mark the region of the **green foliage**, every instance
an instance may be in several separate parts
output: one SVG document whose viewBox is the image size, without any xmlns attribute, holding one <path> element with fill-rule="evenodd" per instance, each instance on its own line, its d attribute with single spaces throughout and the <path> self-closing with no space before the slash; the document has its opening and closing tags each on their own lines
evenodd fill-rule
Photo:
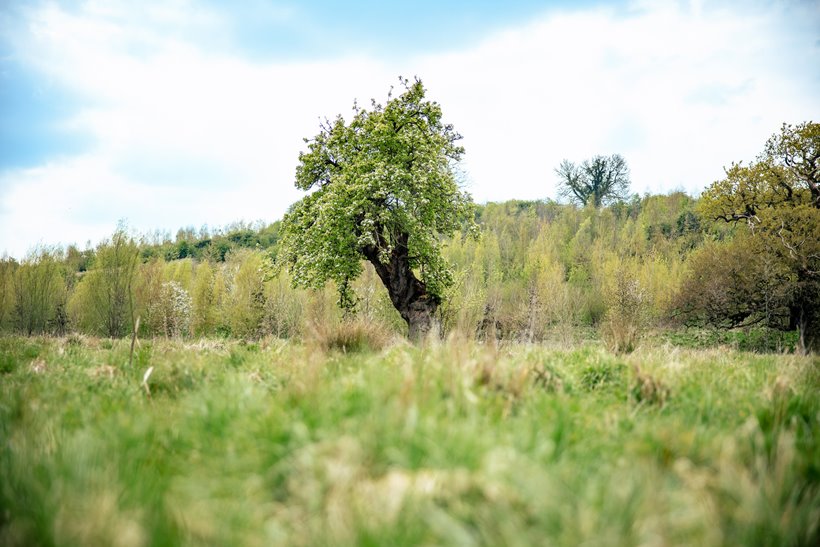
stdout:
<svg viewBox="0 0 820 547">
<path fill-rule="evenodd" d="M 123 337 L 132 327 L 135 320 L 134 289 L 139 253 L 137 243 L 121 226 L 115 232 L 110 240 L 103 241 L 97 248 L 92 269 L 88 271 L 81 282 L 84 286 L 80 295 L 84 300 L 76 306 L 82 316 L 81 323 L 92 326 L 95 332 L 113 337 Z"/>
<path fill-rule="evenodd" d="M 609 349 L 617 353 L 628 353 L 634 350 L 647 324 L 648 296 L 635 276 L 625 266 L 621 265 L 616 267 L 614 276 L 607 288 L 608 309 L 603 327 L 603 337 Z"/>
<path fill-rule="evenodd" d="M 277 263 L 288 268 L 295 285 L 319 289 L 328 281 L 334 281 L 340 293 L 340 305 L 349 308 L 356 305 L 350 282 L 362 273 L 362 261 L 366 259 L 387 276 L 400 274 L 396 261 L 405 260 L 431 296 L 439 299 L 452 283 L 452 272 L 441 253 L 442 238 L 462 229 L 473 217 L 471 200 L 457 185 L 452 165 L 462 157 L 463 149 L 455 143 L 461 138 L 451 125 L 443 123 L 440 105 L 425 99 L 425 91 L 420 81 L 401 81 L 406 90 L 398 97 L 390 97 L 384 106 L 373 101 L 371 111 L 355 106 L 353 119 L 348 123 L 340 116 L 323 124 L 321 132 L 308 142 L 308 151 L 300 154 L 295 183 L 299 189 L 312 192 L 292 207 L 284 219 Z"/>
<path fill-rule="evenodd" d="M 292 284 L 286 272 L 282 272 L 277 276 L 266 281 L 265 288 L 264 332 L 280 338 L 293 338 L 298 337 L 302 334 L 304 325 L 304 310 L 309 299 L 309 294 L 305 290 L 292 289 Z M 374 322 L 379 320 L 373 317 Z"/>
<path fill-rule="evenodd" d="M 55 251 L 48 249 L 41 249 L 34 252 L 12 271 L 4 272 L 5 276 L 10 276 L 13 301 L 13 321 L 18 332 L 29 335 L 55 331 L 59 333 L 65 332 L 66 322 L 65 313 L 66 291 L 63 267 Z M 7 277 L 4 284 L 9 282 Z M 4 292 L 9 289 L 6 285 Z"/>
<path fill-rule="evenodd" d="M 806 122 L 793 126 L 784 124 L 780 132 L 769 139 L 760 158 L 747 167 L 736 163 L 727 170 L 725 178 L 714 183 L 704 192 L 700 204 L 704 217 L 729 223 L 745 223 L 764 248 L 794 274 L 796 282 L 791 285 L 793 298 L 790 307 L 791 322 L 789 328 L 797 327 L 801 334 L 801 345 L 810 351 L 820 349 L 820 240 L 817 236 L 820 231 L 820 123 Z"/>
<path fill-rule="evenodd" d="M 81 273 L 86 271 L 90 265 L 93 257 L 93 249 L 88 249 L 81 251 L 74 245 L 70 245 L 66 248 L 65 257 L 65 263 L 67 271 L 73 273 Z"/>
<path fill-rule="evenodd" d="M 215 326 L 217 321 L 215 305 L 214 285 L 215 277 L 213 268 L 209 262 L 205 262 L 196 267 L 196 275 L 192 291 L 192 316 L 191 329 L 194 335 L 201 336 L 213 332 Z"/>
<path fill-rule="evenodd" d="M 675 298 L 674 306 L 678 311 L 678 319 L 691 326 L 711 326 L 721 328 L 732 328 L 761 323 L 766 326 L 787 330 L 790 325 L 790 305 L 793 300 L 796 283 L 796 274 L 761 244 L 760 240 L 741 233 L 730 241 L 708 243 L 693 253 L 689 261 L 689 274 L 682 284 Z"/>
<path fill-rule="evenodd" d="M 561 392 L 566 390 L 566 381 L 560 372 L 555 367 L 548 363 L 543 363 L 535 366 L 532 370 L 534 385 L 552 393 Z"/>
<path fill-rule="evenodd" d="M 777 329 L 771 329 L 763 327 L 754 327 L 740 330 L 713 330 L 690 328 L 683 330 L 673 330 L 665 333 L 662 337 L 670 343 L 680 347 L 701 349 L 719 346 L 726 346 L 741 351 L 761 353 L 791 353 L 795 351 L 797 344 L 797 335 L 795 331 L 787 332 Z"/>
<path fill-rule="evenodd" d="M 210 229 L 206 225 L 196 232 L 192 226 L 178 231 L 173 241 L 169 234 L 153 234 L 150 242 L 146 241 L 141 249 L 141 255 L 144 261 L 159 258 L 170 261 L 188 258 L 196 260 L 206 260 L 216 262 L 224 262 L 228 253 L 240 249 L 271 249 L 278 243 L 280 220 L 268 225 L 258 222 L 250 224 L 242 222 L 232 224 L 222 228 Z"/>
<path fill-rule="evenodd" d="M 526 318 L 527 340 L 544 339 L 549 328 L 562 323 L 573 324 L 577 322 L 578 315 L 572 287 L 567 284 L 565 268 L 560 259 L 559 239 L 555 237 L 554 228 L 549 225 L 543 225 L 537 237 L 528 248 L 524 272 L 527 284 Z"/>
<path fill-rule="evenodd" d="M 136 307 L 135 314 L 140 317 L 141 334 L 164 335 L 164 325 L 160 302 L 162 297 L 163 285 L 166 281 L 165 276 L 165 261 L 159 258 L 154 258 L 138 266 L 137 279 L 135 285 L 135 303 Z"/>
<path fill-rule="evenodd" d="M 606 360 L 594 361 L 583 368 L 580 375 L 580 383 L 587 390 L 592 391 L 607 388 L 619 388 L 623 386 L 626 367 L 621 363 Z"/>
<path fill-rule="evenodd" d="M 3 257 L 0 261 L 0 332 L 9 330 L 11 329 L 14 312 L 14 272 L 18 266 L 16 261 L 7 257 Z"/>
<path fill-rule="evenodd" d="M 265 292 L 262 271 L 263 264 L 261 255 L 247 250 L 243 250 L 231 254 L 227 259 L 225 272 L 226 276 L 225 283 L 227 289 L 223 298 L 220 313 L 221 320 L 233 336 L 244 338 L 250 338 L 259 336 L 259 331 L 262 327 L 265 310 Z"/>
<path fill-rule="evenodd" d="M 162 284 L 159 299 L 153 303 L 152 315 L 160 320 L 162 327 L 162 333 L 167 337 L 180 338 L 189 334 L 191 326 L 192 298 L 179 282 L 172 280 Z"/>
<path fill-rule="evenodd" d="M 649 238 L 646 226 L 677 226 L 678 219 L 698 219 L 694 200 L 679 192 L 665 196 L 652 196 L 596 210 L 552 202 L 518 201 L 485 204 L 476 208 L 480 238 L 465 237 L 461 232 L 441 239 L 441 256 L 454 276 L 435 315 L 442 334 L 489 340 L 545 342 L 567 345 L 599 335 L 607 337 L 613 283 L 621 269 L 639 285 L 643 298 L 642 310 L 646 331 L 666 328 L 685 276 L 698 263 L 689 259 L 698 256 L 705 235 L 723 245 L 741 239 L 710 225 L 707 233 L 673 228 L 667 235 L 655 230 Z M 227 253 L 225 262 L 215 256 L 208 259 L 187 258 L 168 262 L 158 255 L 136 264 L 133 280 L 133 317 L 140 316 L 140 337 L 170 335 L 168 285 L 175 283 L 191 297 L 190 328 L 179 331 L 182 336 L 212 336 L 310 338 L 315 324 L 334 326 L 340 317 L 333 305 L 333 287 L 320 291 L 294 288 L 287 270 L 270 277 L 263 266 L 268 257 L 278 255 L 277 245 L 267 249 L 243 249 Z M 53 255 L 64 272 L 67 330 L 97 335 L 106 332 L 94 302 L 99 259 L 91 251 L 86 271 L 76 271 L 69 253 Z M 363 261 L 361 275 L 348 286 L 356 296 L 356 316 L 393 335 L 407 328 L 374 266 Z M 0 328 L 13 330 L 13 293 L 6 293 L 10 299 L 4 321 L 0 316 Z M 11 260 L 1 264 L 9 283 L 19 265 Z M 266 227 L 258 224 L 253 238 L 242 236 L 236 240 L 270 238 Z M 202 234 L 185 229 L 178 236 L 195 243 Z M 142 258 L 149 246 L 144 240 L 137 247 Z M 773 291 L 780 283 L 775 275 L 769 285 Z M 56 321 L 49 324 L 48 330 L 58 331 Z M 788 321 L 780 309 L 778 321 Z M 785 282 L 783 290 L 794 286 Z"/>
</svg>

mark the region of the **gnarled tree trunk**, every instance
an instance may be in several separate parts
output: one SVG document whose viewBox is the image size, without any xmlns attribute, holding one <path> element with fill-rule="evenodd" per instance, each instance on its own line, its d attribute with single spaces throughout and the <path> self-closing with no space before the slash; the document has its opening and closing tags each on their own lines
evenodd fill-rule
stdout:
<svg viewBox="0 0 820 547">
<path fill-rule="evenodd" d="M 797 350 L 801 354 L 816 353 L 820 353 L 820 317 L 817 316 L 816 310 L 798 308 L 792 309 L 792 322 L 798 333 Z"/>
<path fill-rule="evenodd" d="M 413 342 L 421 341 L 428 336 L 433 327 L 433 316 L 438 306 L 438 302 L 427 295 L 416 300 L 409 305 L 405 311 L 398 310 L 408 324 L 408 336 Z"/>
<path fill-rule="evenodd" d="M 803 349 L 805 353 L 811 353 L 820 354 L 820 321 L 816 320 L 813 323 L 807 324 L 805 329 L 802 334 L 803 342 Z"/>
<path fill-rule="evenodd" d="M 820 353 L 820 283 L 812 278 L 807 282 L 803 282 L 797 293 L 796 301 L 790 311 L 791 317 L 790 326 L 797 329 L 798 335 L 798 351 L 802 353 Z"/>
<path fill-rule="evenodd" d="M 416 277 L 411 267 L 407 244 L 408 234 L 399 234 L 390 254 L 387 263 L 382 262 L 378 248 L 374 246 L 368 246 L 363 249 L 363 254 L 373 265 L 377 274 L 387 289 L 392 303 L 402 317 L 408 324 L 408 336 L 413 342 L 418 342 L 424 339 L 430 332 L 433 326 L 433 316 L 441 301 L 439 297 L 428 292 L 424 283 Z"/>
</svg>

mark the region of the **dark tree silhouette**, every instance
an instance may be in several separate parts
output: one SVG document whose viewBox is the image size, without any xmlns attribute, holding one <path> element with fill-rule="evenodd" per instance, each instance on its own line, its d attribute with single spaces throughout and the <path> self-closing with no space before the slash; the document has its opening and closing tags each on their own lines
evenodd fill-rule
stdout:
<svg viewBox="0 0 820 547">
<path fill-rule="evenodd" d="M 622 156 L 615 154 L 611 156 L 596 156 L 578 165 L 566 159 L 554 170 L 559 178 L 559 194 L 583 206 L 590 204 L 597 208 L 628 197 L 630 183 L 628 166 Z"/>
</svg>

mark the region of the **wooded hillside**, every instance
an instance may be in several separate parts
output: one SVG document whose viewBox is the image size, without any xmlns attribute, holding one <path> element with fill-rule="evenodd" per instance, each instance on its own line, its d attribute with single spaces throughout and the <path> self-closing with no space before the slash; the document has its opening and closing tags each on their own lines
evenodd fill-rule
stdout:
<svg viewBox="0 0 820 547">
<path fill-rule="evenodd" d="M 480 205 L 475 213 L 481 234 L 477 240 L 459 235 L 445 242 L 444 255 L 453 267 L 455 282 L 437 313 L 442 335 L 456 332 L 468 337 L 529 341 L 573 338 L 578 328 L 628 346 L 640 331 L 690 323 L 704 325 L 710 322 L 681 305 L 681 289 L 697 293 L 690 283 L 691 264 L 700 264 L 718 248 L 743 235 L 743 229 L 705 222 L 698 214 L 695 200 L 683 193 L 638 197 L 600 209 L 584 208 L 547 201 L 513 201 Z M 269 335 L 284 337 L 302 336 L 313 325 L 330 325 L 341 320 L 333 287 L 315 292 L 292 288 L 286 273 L 272 274 L 270 264 L 277 257 L 279 222 L 269 225 L 240 225 L 221 231 L 181 229 L 175 238 L 137 237 L 121 228 L 94 249 L 39 249 L 23 261 L 3 260 L 0 275 L 0 329 L 28 334 L 76 332 L 115 336 L 129 335 L 138 316 L 140 336 L 185 337 L 223 335 L 254 338 Z M 390 331 L 401 332 L 402 323 L 370 266 L 355 284 L 356 317 Z M 745 318 L 750 325 L 761 320 L 756 316 Z"/>
</svg>

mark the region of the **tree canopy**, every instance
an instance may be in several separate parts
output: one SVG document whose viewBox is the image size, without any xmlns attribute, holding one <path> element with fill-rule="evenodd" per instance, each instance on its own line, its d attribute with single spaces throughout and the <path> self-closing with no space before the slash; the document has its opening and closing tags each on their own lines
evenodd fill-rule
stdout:
<svg viewBox="0 0 820 547">
<path fill-rule="evenodd" d="M 289 269 L 296 285 L 317 288 L 332 280 L 338 288 L 341 306 L 351 311 L 357 301 L 349 283 L 361 274 L 364 260 L 369 261 L 388 290 L 392 302 L 409 326 L 411 338 L 419 337 L 430 329 L 430 322 L 446 288 L 452 283 L 452 273 L 441 254 L 441 238 L 463 228 L 474 228 L 472 198 L 459 188 L 454 164 L 463 156 L 464 149 L 456 143 L 462 138 L 451 125 L 443 122 L 440 104 L 425 99 L 425 90 L 420 80 L 400 80 L 405 91 L 396 98 L 390 93 L 384 106 L 373 100 L 369 111 L 354 104 L 354 116 L 348 124 L 340 115 L 333 121 L 325 120 L 314 139 L 305 139 L 308 149 L 300 154 L 295 183 L 299 189 L 312 192 L 291 207 L 284 219 L 278 263 Z"/>
<path fill-rule="evenodd" d="M 800 331 L 800 339 L 807 350 L 820 350 L 820 124 L 805 122 L 794 126 L 784 123 L 780 132 L 769 139 L 758 159 L 749 165 L 733 164 L 726 172 L 726 177 L 712 184 L 703 194 L 700 207 L 705 217 L 730 223 L 745 223 L 753 235 L 764 243 L 766 251 L 774 255 L 796 275 L 796 285 L 791 305 L 792 325 Z"/>
<path fill-rule="evenodd" d="M 555 170 L 559 180 L 559 195 L 583 206 L 592 205 L 596 208 L 627 198 L 631 182 L 629 176 L 629 170 L 624 158 L 617 153 L 607 157 L 599 155 L 585 161 L 579 165 L 565 159 L 561 163 Z"/>
<path fill-rule="evenodd" d="M 749 327 L 753 325 L 762 325 L 779 330 L 793 330 L 790 306 L 794 299 L 796 276 L 791 268 L 766 249 L 764 242 L 754 235 L 741 232 L 729 241 L 710 241 L 695 251 L 688 260 L 688 274 L 676 293 L 674 303 L 677 317 L 686 324 L 696 326 L 708 325 L 719 328 Z"/>
</svg>

